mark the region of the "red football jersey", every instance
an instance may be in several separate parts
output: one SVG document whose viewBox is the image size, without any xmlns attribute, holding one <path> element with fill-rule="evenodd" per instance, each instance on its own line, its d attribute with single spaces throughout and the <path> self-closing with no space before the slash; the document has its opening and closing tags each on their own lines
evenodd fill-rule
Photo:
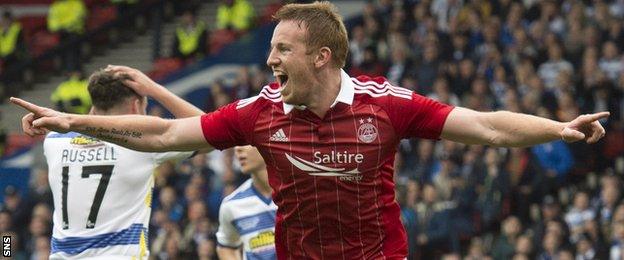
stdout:
<svg viewBox="0 0 624 260">
<path fill-rule="evenodd" d="M 446 119 L 453 107 L 435 101 L 416 94 L 409 90 L 390 85 L 384 78 L 371 78 L 363 76 L 352 78 L 342 71 L 342 82 L 338 97 L 323 119 L 308 110 L 283 103 L 277 83 L 266 85 L 258 96 L 234 102 L 202 117 L 201 124 L 206 141 L 219 150 L 238 145 L 250 144 L 258 148 L 267 165 L 270 185 L 273 189 L 273 200 L 278 206 L 276 217 L 276 250 L 279 259 L 354 259 L 405 258 L 407 254 L 407 236 L 400 220 L 400 209 L 395 197 L 393 178 L 393 160 L 400 139 L 412 137 L 438 139 Z"/>
</svg>

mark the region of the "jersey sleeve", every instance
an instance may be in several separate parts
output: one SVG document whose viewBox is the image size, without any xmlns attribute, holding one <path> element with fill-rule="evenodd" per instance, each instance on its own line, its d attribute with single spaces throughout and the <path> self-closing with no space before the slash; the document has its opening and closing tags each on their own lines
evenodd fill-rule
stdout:
<svg viewBox="0 0 624 260">
<path fill-rule="evenodd" d="M 154 154 L 154 158 L 157 164 L 162 164 L 163 162 L 171 160 L 178 161 L 182 160 L 187 159 L 193 156 L 195 152 L 166 152 L 164 153 L 156 153 Z"/>
<path fill-rule="evenodd" d="M 205 138 L 208 143 L 216 149 L 223 150 L 235 146 L 249 144 L 249 136 L 253 130 L 249 126 L 249 122 L 241 111 L 237 109 L 237 102 L 233 102 L 213 112 L 201 116 L 201 127 Z"/>
<path fill-rule="evenodd" d="M 219 211 L 219 226 L 218 230 L 216 234 L 217 242 L 220 246 L 223 246 L 233 248 L 239 248 L 242 244 L 242 240 L 240 239 L 240 235 L 236 229 L 233 224 L 233 218 L 231 210 L 233 210 L 225 203 L 223 203 Z"/>
<path fill-rule="evenodd" d="M 401 139 L 413 137 L 431 139 L 439 139 L 445 122 L 448 115 L 454 107 L 414 93 L 413 92 L 410 99 L 398 97 L 393 97 L 388 107 L 388 113 L 398 135 Z"/>
</svg>

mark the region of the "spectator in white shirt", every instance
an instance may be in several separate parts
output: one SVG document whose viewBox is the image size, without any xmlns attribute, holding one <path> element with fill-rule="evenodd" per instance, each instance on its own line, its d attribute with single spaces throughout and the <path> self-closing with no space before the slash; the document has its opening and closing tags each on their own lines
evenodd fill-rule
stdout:
<svg viewBox="0 0 624 260">
<path fill-rule="evenodd" d="M 552 89 L 556 86 L 557 78 L 558 74 L 562 71 L 567 71 L 573 74 L 573 68 L 571 63 L 563 58 L 562 50 L 560 46 L 555 44 L 548 47 L 548 52 L 549 60 L 539 66 L 538 73 L 539 77 L 544 81 L 545 85 L 548 89 Z"/>
<path fill-rule="evenodd" d="M 603 54 L 599 61 L 599 68 L 604 71 L 609 79 L 615 81 L 624 68 L 622 62 L 622 61 L 615 43 L 611 41 L 608 41 L 603 44 L 602 49 Z"/>
<path fill-rule="evenodd" d="M 585 191 L 580 191 L 575 194 L 572 208 L 568 212 L 565 216 L 565 220 L 569 227 L 571 232 L 571 240 L 576 241 L 582 233 L 584 224 L 587 221 L 595 219 L 595 213 L 589 206 L 589 196 Z"/>
<path fill-rule="evenodd" d="M 614 222 L 613 225 L 613 236 L 610 251 L 610 259 L 613 260 L 623 260 L 624 258 L 624 222 L 619 221 L 621 222 Z"/>
</svg>

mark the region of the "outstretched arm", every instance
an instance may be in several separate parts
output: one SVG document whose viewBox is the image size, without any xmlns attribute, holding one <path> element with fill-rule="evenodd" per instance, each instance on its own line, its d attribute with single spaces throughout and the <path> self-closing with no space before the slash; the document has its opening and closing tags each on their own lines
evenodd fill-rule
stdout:
<svg viewBox="0 0 624 260">
<path fill-rule="evenodd" d="M 153 81 L 146 75 L 140 71 L 126 66 L 118 66 L 110 65 L 105 69 L 112 72 L 117 76 L 125 75 L 129 79 L 123 80 L 124 84 L 132 89 L 140 95 L 152 97 L 161 104 L 177 118 L 183 118 L 202 115 L 203 111 L 193 105 L 185 100 L 177 96 L 161 85 Z"/>
<path fill-rule="evenodd" d="M 200 120 L 199 116 L 181 119 L 169 120 L 156 117 L 135 115 L 111 116 L 78 115 L 62 113 L 48 108 L 38 106 L 17 98 L 10 98 L 11 102 L 24 108 L 31 112 L 22 118 L 22 126 L 25 133 L 31 136 L 45 134 L 45 129 L 61 132 L 73 131 L 96 137 L 102 140 L 118 144 L 131 149 L 147 152 L 186 151 L 193 151 L 201 149 L 212 149 L 203 136 Z"/>
<path fill-rule="evenodd" d="M 457 107 L 448 115 L 441 136 L 444 139 L 469 144 L 484 144 L 497 146 L 518 147 L 529 146 L 561 139 L 567 142 L 574 142 L 584 140 L 588 143 L 595 143 L 605 135 L 605 131 L 598 121 L 609 116 L 609 112 L 603 112 L 580 116 L 570 122 L 559 122 L 535 116 L 505 111 L 489 112 L 479 112 L 465 108 Z"/>
</svg>

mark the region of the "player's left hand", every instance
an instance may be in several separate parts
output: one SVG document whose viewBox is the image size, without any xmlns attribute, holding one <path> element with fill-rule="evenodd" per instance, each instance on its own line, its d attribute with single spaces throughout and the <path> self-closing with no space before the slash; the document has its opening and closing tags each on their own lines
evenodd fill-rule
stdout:
<svg viewBox="0 0 624 260">
<path fill-rule="evenodd" d="M 108 65 L 105 70 L 113 73 L 117 77 L 124 77 L 123 83 L 128 87 L 134 90 L 138 94 L 142 96 L 153 96 L 153 92 L 157 87 L 161 86 L 155 82 L 142 72 L 136 69 L 130 67 L 124 66 L 112 65 Z"/>
<path fill-rule="evenodd" d="M 60 132 L 68 132 L 70 124 L 67 114 L 56 111 L 45 107 L 41 107 L 21 99 L 13 97 L 11 97 L 10 102 L 23 108 L 31 112 L 27 114 L 22 118 L 22 126 L 24 133 L 30 136 L 43 135 L 49 130 Z"/>
<path fill-rule="evenodd" d="M 574 142 L 584 140 L 589 144 L 595 143 L 601 138 L 605 135 L 605 131 L 601 124 L 597 121 L 606 118 L 611 114 L 608 112 L 600 112 L 598 113 L 582 115 L 578 117 L 572 121 L 568 122 L 567 124 L 561 132 L 561 137 L 564 141 L 569 142 Z"/>
</svg>

